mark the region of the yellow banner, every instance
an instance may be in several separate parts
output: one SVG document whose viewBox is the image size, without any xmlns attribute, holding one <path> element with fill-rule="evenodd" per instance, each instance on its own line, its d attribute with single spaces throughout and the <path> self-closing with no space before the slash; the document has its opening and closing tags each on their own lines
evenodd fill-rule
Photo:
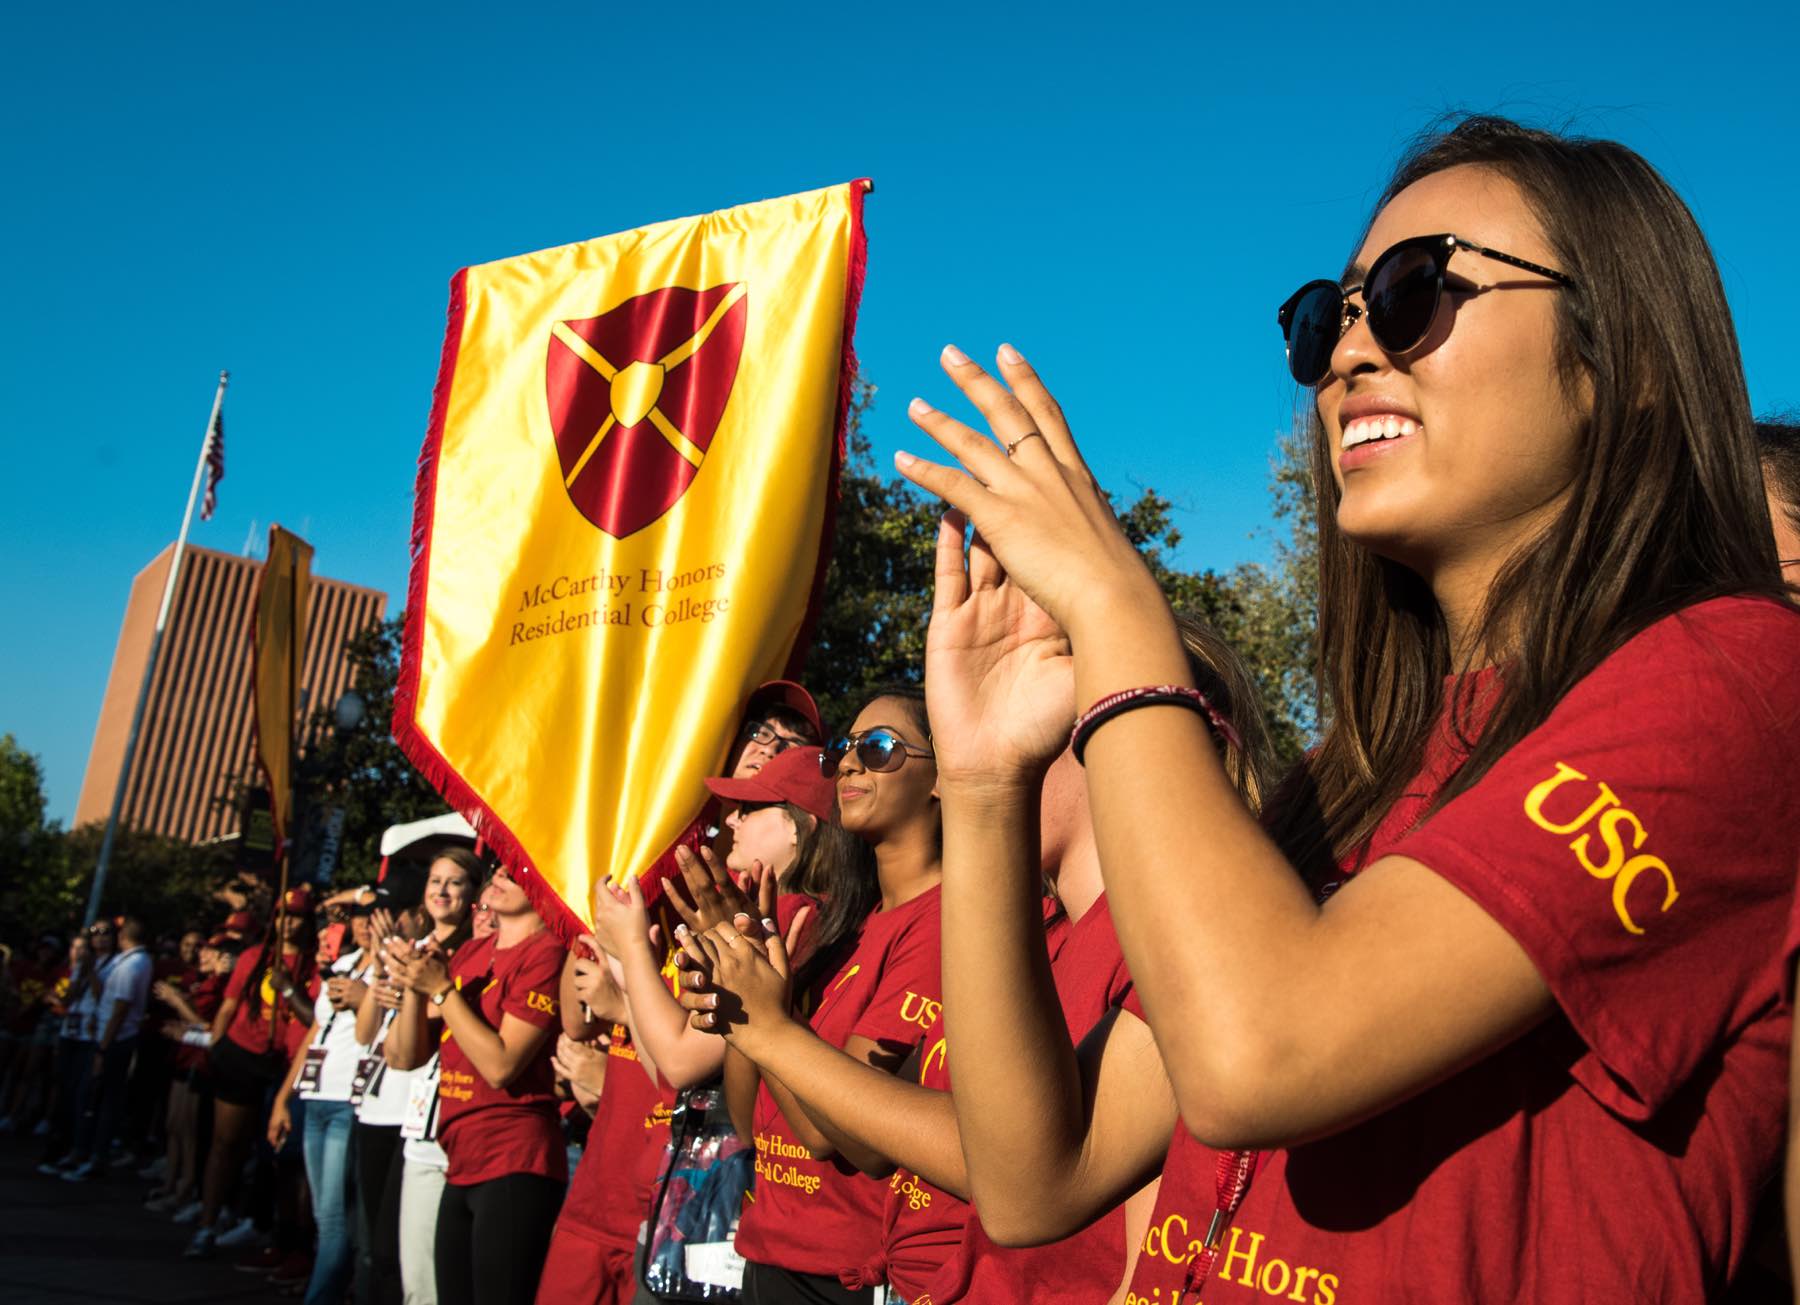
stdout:
<svg viewBox="0 0 1800 1305">
<path fill-rule="evenodd" d="M 292 794 L 292 769 L 306 627 L 312 545 L 277 525 L 270 528 L 268 551 L 259 581 L 255 611 L 253 677 L 256 753 L 269 787 L 277 856 L 290 826 Z"/>
<path fill-rule="evenodd" d="M 688 218 L 466 269 L 452 281 L 450 321 L 418 482 L 413 565 L 394 733 L 417 766 L 525 878 L 547 919 L 567 931 L 544 886 L 587 921 L 596 884 L 643 872 L 692 820 L 707 797 L 701 781 L 720 769 L 751 688 L 796 669 L 822 584 L 838 472 L 863 250 L 861 182 Z"/>
</svg>

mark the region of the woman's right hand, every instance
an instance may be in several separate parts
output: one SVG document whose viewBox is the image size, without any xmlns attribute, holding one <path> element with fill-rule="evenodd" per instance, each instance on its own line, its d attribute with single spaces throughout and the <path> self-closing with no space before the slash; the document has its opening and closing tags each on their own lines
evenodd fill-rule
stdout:
<svg viewBox="0 0 1800 1305">
<path fill-rule="evenodd" d="M 565 1033 L 559 1034 L 552 1058 L 552 1067 L 556 1074 L 570 1083 L 578 1094 L 578 1102 L 582 1093 L 596 1099 L 603 1089 L 608 1063 L 607 1045 L 609 1041 L 604 1034 L 593 1043 L 577 1042 Z"/>
<path fill-rule="evenodd" d="M 953 510 L 939 523 L 933 608 L 927 639 L 925 683 L 937 765 L 946 784 L 1035 781 L 1064 748 L 1075 716 L 1073 663 L 1068 639 L 1054 621 L 1005 574 L 986 543 L 977 535 L 964 556 L 964 517 Z"/>
<path fill-rule="evenodd" d="M 634 876 L 618 887 L 602 881 L 594 893 L 595 919 L 595 934 L 590 936 L 600 945 L 598 949 L 612 956 L 622 958 L 635 946 L 648 945 L 650 919 L 640 885 Z"/>
<path fill-rule="evenodd" d="M 291 1110 L 285 1097 L 278 1097 L 272 1109 L 267 1130 L 267 1139 L 271 1149 L 279 1152 L 292 1130 L 292 1121 Z"/>
</svg>

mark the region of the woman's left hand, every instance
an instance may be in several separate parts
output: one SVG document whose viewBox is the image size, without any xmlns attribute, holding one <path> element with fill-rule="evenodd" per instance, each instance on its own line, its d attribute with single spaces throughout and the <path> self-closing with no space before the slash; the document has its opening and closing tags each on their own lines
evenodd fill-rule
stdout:
<svg viewBox="0 0 1800 1305">
<path fill-rule="evenodd" d="M 770 924 L 759 934 L 746 916 L 741 918 L 742 926 L 722 922 L 699 940 L 710 961 L 711 984 L 688 1008 L 709 1018 L 698 1026 L 722 1033 L 741 1051 L 754 1058 L 758 1039 L 791 1019 L 789 967 L 784 942 Z"/>
<path fill-rule="evenodd" d="M 396 980 L 405 987 L 424 996 L 430 996 L 450 985 L 447 965 L 442 955 L 434 946 L 430 949 L 395 958 L 391 948 L 390 961 Z"/>
<path fill-rule="evenodd" d="M 961 469 L 934 464 L 904 453 L 895 456 L 900 474 L 965 513 L 1007 574 L 1080 644 L 1083 632 L 1140 602 L 1162 603 L 1160 588 L 1117 522 L 1110 505 L 1080 455 L 1059 406 L 1028 363 L 1008 346 L 1001 346 L 998 380 L 950 346 L 941 357 L 943 368 L 990 425 L 992 438 L 915 399 L 908 415 L 959 462 Z"/>
</svg>

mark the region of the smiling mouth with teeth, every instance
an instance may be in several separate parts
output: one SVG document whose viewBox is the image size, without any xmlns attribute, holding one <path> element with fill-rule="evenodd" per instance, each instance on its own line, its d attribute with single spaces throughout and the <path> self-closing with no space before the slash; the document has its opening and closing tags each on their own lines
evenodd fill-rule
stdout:
<svg viewBox="0 0 1800 1305">
<path fill-rule="evenodd" d="M 1412 419 L 1390 414 L 1358 418 L 1346 424 L 1343 430 L 1340 445 L 1341 450 L 1348 450 L 1358 445 L 1375 441 L 1395 439 L 1417 433 L 1422 427 Z"/>
</svg>

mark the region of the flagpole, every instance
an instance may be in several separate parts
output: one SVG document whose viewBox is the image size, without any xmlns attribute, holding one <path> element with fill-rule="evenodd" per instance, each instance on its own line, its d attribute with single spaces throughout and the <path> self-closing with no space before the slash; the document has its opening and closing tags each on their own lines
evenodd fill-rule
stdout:
<svg viewBox="0 0 1800 1305">
<path fill-rule="evenodd" d="M 167 575 L 123 755 L 84 918 L 84 927 L 94 921 L 98 915 L 118 826 L 129 782 L 133 760 L 160 647 L 171 607 L 196 501 L 206 469 L 212 433 L 219 419 L 223 398 L 228 382 L 228 372 L 222 369 L 207 425 L 176 544 Z"/>
</svg>

